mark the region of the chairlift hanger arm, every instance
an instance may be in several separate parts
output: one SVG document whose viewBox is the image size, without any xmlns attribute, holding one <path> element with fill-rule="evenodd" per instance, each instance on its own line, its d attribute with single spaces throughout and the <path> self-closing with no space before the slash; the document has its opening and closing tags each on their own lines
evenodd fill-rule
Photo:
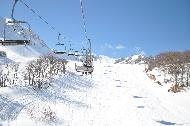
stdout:
<svg viewBox="0 0 190 126">
<path fill-rule="evenodd" d="M 15 0 L 12 8 L 11 18 L 14 20 L 15 20 L 14 16 L 14 12 L 16 4 L 18 1 L 19 0 Z"/>
</svg>

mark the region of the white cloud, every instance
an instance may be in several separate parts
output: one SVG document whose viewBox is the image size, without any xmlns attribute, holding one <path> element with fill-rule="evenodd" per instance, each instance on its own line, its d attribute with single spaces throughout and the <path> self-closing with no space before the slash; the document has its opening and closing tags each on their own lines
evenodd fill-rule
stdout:
<svg viewBox="0 0 190 126">
<path fill-rule="evenodd" d="M 112 45 L 108 43 L 103 43 L 105 44 L 101 46 L 101 49 L 104 49 L 102 50 L 107 49 L 113 49 L 113 46 Z"/>
<path fill-rule="evenodd" d="M 102 49 L 109 49 L 116 50 L 120 50 L 125 48 L 125 46 L 121 44 L 120 43 L 115 46 L 109 43 L 104 43 L 103 47 L 102 45 L 101 48 Z"/>
<path fill-rule="evenodd" d="M 104 47 L 109 49 L 113 49 L 113 46 L 111 44 L 107 43 L 106 44 L 105 42 Z"/>
<path fill-rule="evenodd" d="M 119 50 L 120 49 L 124 49 L 126 47 L 123 45 L 119 44 L 114 48 Z"/>
</svg>

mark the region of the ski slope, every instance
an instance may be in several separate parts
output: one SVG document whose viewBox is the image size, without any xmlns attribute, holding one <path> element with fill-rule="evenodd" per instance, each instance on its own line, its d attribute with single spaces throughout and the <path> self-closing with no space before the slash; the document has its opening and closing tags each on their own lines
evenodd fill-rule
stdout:
<svg viewBox="0 0 190 126">
<path fill-rule="evenodd" d="M 28 86 L 21 81 L 16 85 L 8 85 L 10 86 L 0 88 L 0 126 L 45 126 L 49 125 L 56 126 L 162 126 L 167 125 L 186 126 L 190 126 L 190 92 L 188 91 L 174 94 L 168 92 L 168 85 L 161 86 L 150 80 L 144 71 L 144 64 L 139 65 L 132 62 L 140 56 L 137 55 L 128 60 L 132 64 L 125 64 L 125 62 L 115 64 L 115 60 L 105 56 L 97 56 L 94 65 L 94 71 L 92 76 L 81 76 L 81 73 L 76 73 L 75 69 L 75 63 L 80 64 L 78 61 L 69 61 L 66 67 L 66 73 L 63 75 L 52 76 L 52 83 L 50 87 L 46 89 L 39 89 Z M 25 67 L 29 61 L 33 60 L 43 55 L 53 53 L 43 42 L 38 36 L 33 33 L 32 38 L 33 44 L 26 46 L 25 45 L 4 47 L 6 46 L 0 46 L 0 50 L 7 52 L 7 57 L 0 57 L 0 64 L 4 64 L 12 62 L 19 62 L 19 73 L 23 72 Z M 5 20 L 0 20 L 0 26 L 3 26 Z M 75 57 L 64 57 L 68 59 L 75 59 Z M 13 37 L 11 31 L 9 37 Z M 24 28 L 25 32 L 28 30 Z"/>
<path fill-rule="evenodd" d="M 0 125 L 23 126 L 39 126 L 43 125 L 70 126 L 127 126 L 125 125 L 134 126 L 153 126 L 176 125 L 190 126 L 190 92 L 184 92 L 176 94 L 168 93 L 166 88 L 152 82 L 143 71 L 144 67 L 143 65 L 129 64 L 114 64 L 112 60 L 104 57 L 100 60 L 97 60 L 94 64 L 95 70 L 92 77 L 90 76 L 82 76 L 74 71 L 74 61 L 69 61 L 66 74 L 62 76 L 54 76 L 53 84 L 50 88 L 41 90 L 33 89 L 29 87 L 19 86 L 0 88 Z M 53 118 L 49 117 L 44 114 L 44 113 L 51 110 Z"/>
</svg>

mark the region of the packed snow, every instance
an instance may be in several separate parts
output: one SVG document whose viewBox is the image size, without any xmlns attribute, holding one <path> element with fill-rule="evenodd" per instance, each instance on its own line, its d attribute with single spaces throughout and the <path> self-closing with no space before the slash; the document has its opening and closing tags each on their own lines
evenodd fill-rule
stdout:
<svg viewBox="0 0 190 126">
<path fill-rule="evenodd" d="M 190 108 L 189 110 L 190 102 L 190 92 L 183 92 L 175 94 L 166 92 L 165 87 L 156 84 L 149 79 L 145 73 L 143 65 L 132 64 L 115 64 L 106 59 L 102 63 L 102 59 L 95 61 L 94 66 L 95 70 L 92 76 L 80 76 L 80 73 L 76 73 L 74 69 L 74 61 L 70 61 L 68 64 L 66 74 L 54 77 L 53 85 L 49 89 L 36 90 L 23 86 L 16 86 L 0 88 L 0 119 L 1 125 L 21 126 L 28 125 L 43 125 L 84 126 L 117 126 L 115 125 L 124 126 L 128 125 L 139 126 L 144 125 L 148 126 L 171 125 L 179 125 L 190 126 Z"/>
</svg>

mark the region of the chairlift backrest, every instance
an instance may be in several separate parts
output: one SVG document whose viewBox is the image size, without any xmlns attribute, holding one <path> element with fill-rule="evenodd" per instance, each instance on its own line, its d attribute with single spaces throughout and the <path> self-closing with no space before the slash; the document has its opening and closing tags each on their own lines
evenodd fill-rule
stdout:
<svg viewBox="0 0 190 126">
<path fill-rule="evenodd" d="M 76 54 L 70 53 L 67 55 L 74 55 Z"/>
<path fill-rule="evenodd" d="M 61 51 L 54 51 L 55 54 L 65 54 L 67 52 Z"/>
</svg>

